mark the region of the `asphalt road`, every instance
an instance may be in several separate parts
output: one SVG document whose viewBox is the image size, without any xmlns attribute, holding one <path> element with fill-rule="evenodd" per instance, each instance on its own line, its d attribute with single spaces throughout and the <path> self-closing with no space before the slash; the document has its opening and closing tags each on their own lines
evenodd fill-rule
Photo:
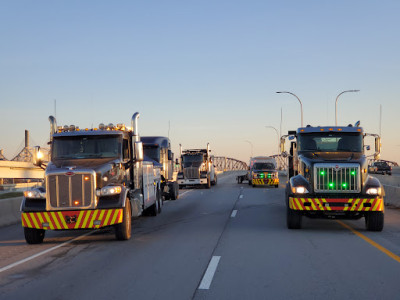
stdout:
<svg viewBox="0 0 400 300">
<path fill-rule="evenodd" d="M 67 232 L 48 232 L 42 245 L 27 245 L 23 238 L 22 228 L 18 225 L 0 228 L 0 299 L 237 299 L 399 299 L 400 291 L 399 277 L 400 271 L 400 210 L 386 209 L 384 232 L 365 232 L 364 220 L 346 221 L 304 219 L 303 230 L 287 230 L 285 221 L 284 188 L 253 188 L 246 184 L 236 184 L 234 173 L 220 177 L 218 185 L 209 189 L 183 190 L 179 200 L 166 202 L 160 215 L 156 217 L 143 217 L 133 222 L 133 238 L 128 241 L 116 241 L 112 230 Z"/>
</svg>

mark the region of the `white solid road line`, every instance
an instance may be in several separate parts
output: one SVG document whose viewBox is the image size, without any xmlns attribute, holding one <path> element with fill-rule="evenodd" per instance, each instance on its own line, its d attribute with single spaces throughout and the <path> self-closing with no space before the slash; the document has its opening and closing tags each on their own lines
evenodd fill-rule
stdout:
<svg viewBox="0 0 400 300">
<path fill-rule="evenodd" d="M 238 210 L 233 210 L 231 216 L 232 218 L 236 217 L 237 211 Z"/>
<path fill-rule="evenodd" d="M 222 256 L 213 256 L 204 275 L 202 280 L 200 284 L 198 289 L 209 289 L 212 281 L 219 262 L 221 257 Z"/>
<path fill-rule="evenodd" d="M 34 259 L 40 256 L 50 252 L 73 242 L 91 234 L 97 230 L 93 230 L 89 232 L 70 240 L 65 242 L 61 244 L 45 250 L 24 259 L 11 264 L 6 266 L 2 268 L 0 268 L 0 273 L 8 270 L 19 265 Z"/>
</svg>

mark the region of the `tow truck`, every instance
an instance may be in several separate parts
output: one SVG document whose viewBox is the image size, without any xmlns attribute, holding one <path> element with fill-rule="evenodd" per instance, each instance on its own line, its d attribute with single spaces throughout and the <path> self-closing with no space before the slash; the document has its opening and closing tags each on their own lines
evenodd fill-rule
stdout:
<svg viewBox="0 0 400 300">
<path fill-rule="evenodd" d="M 101 124 L 97 128 L 83 129 L 73 125 L 57 126 L 56 118 L 49 116 L 50 129 L 51 158 L 45 169 L 45 186 L 36 189 L 25 191 L 21 207 L 21 217 L 26 242 L 30 244 L 42 243 L 47 230 L 65 230 L 94 229 L 106 227 L 114 227 L 116 239 L 121 240 L 128 240 L 131 236 L 131 218 L 146 214 L 154 216 L 161 212 L 161 181 L 159 169 L 153 167 L 153 162 L 143 160 L 143 146 L 138 133 L 138 123 L 139 113 L 135 113 L 131 120 L 131 129 L 121 123 L 115 126 L 111 123 L 107 125 Z M 40 147 L 35 147 L 35 165 L 45 168 Z"/>
<path fill-rule="evenodd" d="M 375 159 L 379 158 L 381 144 L 379 135 L 364 133 L 358 122 L 354 125 L 328 127 L 330 126 L 318 127 L 307 126 L 299 128 L 295 131 L 291 131 L 281 138 L 281 147 L 282 155 L 288 157 L 288 182 L 286 186 L 285 193 L 287 228 L 292 229 L 300 229 L 302 225 L 302 217 L 338 219 L 358 219 L 364 217 L 367 230 L 372 231 L 382 231 L 384 224 L 384 189 L 378 179 L 368 175 L 368 166 L 365 151 L 370 150 L 370 146 L 365 145 L 365 137 L 375 137 Z M 286 153 L 284 149 L 286 138 L 290 140 L 290 153 Z"/>
</svg>

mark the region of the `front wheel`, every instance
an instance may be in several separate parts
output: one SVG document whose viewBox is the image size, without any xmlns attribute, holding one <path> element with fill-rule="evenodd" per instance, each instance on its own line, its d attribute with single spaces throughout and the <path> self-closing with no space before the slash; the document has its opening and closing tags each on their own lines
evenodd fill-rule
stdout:
<svg viewBox="0 0 400 300">
<path fill-rule="evenodd" d="M 208 176 L 207 181 L 206 188 L 209 189 L 211 188 L 211 181 L 209 177 Z"/>
<path fill-rule="evenodd" d="M 39 244 L 43 242 L 45 234 L 45 230 L 41 229 L 39 229 L 24 227 L 24 233 L 25 239 L 28 244 Z"/>
<path fill-rule="evenodd" d="M 302 216 L 298 211 L 290 209 L 288 205 L 287 208 L 287 228 L 290 229 L 301 229 L 302 221 Z"/>
<path fill-rule="evenodd" d="M 125 206 L 123 209 L 123 222 L 116 225 L 115 226 L 115 235 L 117 240 L 129 240 L 131 237 L 131 227 L 132 215 L 130 201 L 127 197 Z"/>
<path fill-rule="evenodd" d="M 367 230 L 370 231 L 382 231 L 384 226 L 384 213 L 382 212 L 369 212 L 369 213 L 365 215 L 366 227 Z"/>
</svg>

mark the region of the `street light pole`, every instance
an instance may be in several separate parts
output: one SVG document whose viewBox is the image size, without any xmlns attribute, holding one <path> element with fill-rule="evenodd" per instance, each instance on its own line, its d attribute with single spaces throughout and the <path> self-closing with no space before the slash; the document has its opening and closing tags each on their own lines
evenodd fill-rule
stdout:
<svg viewBox="0 0 400 300">
<path fill-rule="evenodd" d="M 253 145 L 249 140 L 245 140 L 245 142 L 249 143 L 251 147 L 251 157 L 253 157 Z"/>
<path fill-rule="evenodd" d="M 350 92 L 358 92 L 361 90 L 347 90 L 342 92 L 336 97 L 335 106 L 335 126 L 337 126 L 337 104 L 339 96 L 340 96 L 345 93 Z"/>
<path fill-rule="evenodd" d="M 282 93 L 287 93 L 292 95 L 297 98 L 298 102 L 299 100 L 301 111 L 301 127 L 303 127 L 303 109 L 301 100 L 293 93 L 285 91 L 278 91 L 280 92 L 275 92 L 279 94 Z"/>
<path fill-rule="evenodd" d="M 278 150 L 277 154 L 279 155 L 280 145 L 280 137 L 278 131 L 275 127 L 271 126 L 266 126 L 264 127 L 274 129 L 277 135 L 278 139 Z"/>
</svg>

